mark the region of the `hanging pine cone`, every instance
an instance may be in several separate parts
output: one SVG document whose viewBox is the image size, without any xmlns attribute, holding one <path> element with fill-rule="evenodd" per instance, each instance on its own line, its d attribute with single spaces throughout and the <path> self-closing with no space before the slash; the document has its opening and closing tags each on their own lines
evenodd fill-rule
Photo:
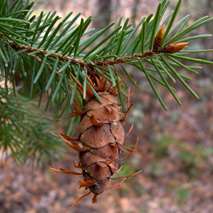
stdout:
<svg viewBox="0 0 213 213">
<path fill-rule="evenodd" d="M 101 104 L 95 99 L 90 100 L 83 109 L 84 114 L 83 115 L 79 126 L 80 140 L 86 151 L 80 153 L 80 160 L 83 171 L 83 175 L 85 180 L 89 180 L 95 183 L 95 184 L 89 187 L 92 192 L 97 195 L 101 194 L 105 189 L 108 185 L 109 179 L 118 169 L 118 155 L 119 151 L 117 147 L 122 145 L 124 140 L 124 130 L 121 124 L 121 113 L 118 104 L 116 100 L 113 96 L 106 92 L 99 92 L 98 94 L 101 99 L 103 103 Z"/>
<path fill-rule="evenodd" d="M 102 193 L 107 189 L 117 188 L 127 177 L 134 175 L 140 172 L 122 177 L 114 178 L 110 177 L 118 173 L 119 152 L 127 150 L 131 153 L 124 159 L 129 157 L 135 150 L 138 140 L 133 148 L 129 149 L 122 146 L 124 141 L 124 131 L 122 123 L 126 118 L 128 116 L 121 112 L 119 104 L 115 97 L 117 94 L 117 87 L 111 88 L 112 87 L 106 88 L 107 79 L 104 78 L 104 72 L 100 81 L 97 77 L 96 80 L 97 86 L 95 86 L 91 79 L 88 77 L 88 81 L 91 83 L 101 99 L 102 103 L 97 100 L 89 87 L 87 89 L 87 96 L 89 100 L 82 110 L 74 100 L 74 104 L 76 111 L 70 114 L 67 118 L 70 118 L 79 115 L 82 117 L 79 126 L 79 138 L 72 138 L 66 135 L 61 134 L 57 135 L 66 142 L 68 146 L 78 152 L 80 160 L 78 166 L 74 165 L 75 167 L 83 169 L 81 173 L 63 169 L 58 170 L 52 168 L 52 170 L 74 175 L 83 175 L 84 181 L 80 179 L 80 188 L 83 187 L 91 191 L 84 195 L 74 202 L 70 209 L 75 205 L 83 198 L 92 193 L 94 194 L 93 203 L 97 203 L 97 196 Z M 110 179 L 117 179 L 120 178 L 125 178 L 120 182 L 111 187 L 108 186 Z M 77 79 L 73 75 L 72 77 L 79 85 L 78 89 L 81 94 L 83 87 Z M 130 106 L 127 111 L 128 113 Z"/>
</svg>

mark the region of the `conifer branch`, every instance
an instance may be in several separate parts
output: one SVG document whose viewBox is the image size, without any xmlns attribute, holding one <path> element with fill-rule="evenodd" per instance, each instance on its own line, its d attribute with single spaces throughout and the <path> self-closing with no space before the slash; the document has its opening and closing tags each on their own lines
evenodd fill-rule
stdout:
<svg viewBox="0 0 213 213">
<path fill-rule="evenodd" d="M 46 56 L 50 58 L 57 59 L 57 58 L 61 61 L 70 61 L 70 64 L 82 66 L 80 67 L 88 67 L 88 68 L 95 65 L 100 66 L 114 65 L 118 64 L 125 63 L 129 60 L 134 59 L 149 57 L 153 56 L 154 53 L 159 54 L 157 53 L 162 53 L 161 51 L 157 51 L 153 50 L 154 51 L 148 51 L 142 54 L 141 53 L 130 56 L 119 57 L 118 59 L 113 60 L 109 60 L 103 61 L 95 60 L 93 63 L 84 61 L 76 58 L 64 55 L 64 56 L 58 53 L 53 53 L 49 51 L 28 46 L 20 44 L 16 44 L 16 43 L 10 40 L 5 39 L 7 43 L 6 45 L 8 44 L 15 50 L 17 51 L 26 50 L 22 52 L 26 55 L 28 55 L 33 58 L 38 55 L 42 56 Z M 0 37 L 3 37 L 1 34 Z M 31 53 L 35 53 L 36 54 L 31 54 Z"/>
<path fill-rule="evenodd" d="M 87 93 L 90 92 L 92 96 L 96 97 L 99 102 L 101 101 L 96 89 L 100 84 L 99 80 L 103 74 L 106 81 L 106 86 L 117 88 L 122 107 L 125 108 L 125 105 L 123 96 L 127 96 L 128 87 L 124 79 L 122 87 L 119 83 L 123 77 L 121 71 L 125 75 L 136 88 L 141 89 L 140 84 L 136 83 L 131 71 L 128 71 L 124 64 L 130 65 L 133 72 L 141 72 L 145 76 L 153 91 L 165 110 L 168 110 L 155 84 L 159 84 L 168 89 L 180 106 L 182 104 L 175 93 L 175 89 L 170 82 L 180 81 L 187 90 L 198 99 L 198 95 L 191 89 L 186 80 L 191 80 L 191 76 L 184 75 L 177 69 L 181 68 L 189 72 L 197 73 L 203 67 L 192 64 L 184 64 L 185 61 L 195 63 L 213 65 L 213 61 L 209 59 L 204 60 L 199 58 L 193 58 L 191 54 L 202 52 L 213 52 L 213 50 L 190 50 L 190 42 L 193 40 L 207 38 L 212 36 L 211 34 L 197 35 L 190 36 L 190 33 L 213 20 L 207 16 L 201 18 L 188 26 L 186 25 L 190 15 L 187 15 L 175 23 L 179 8 L 182 0 L 178 0 L 177 5 L 173 11 L 171 11 L 164 21 L 162 19 L 169 4 L 170 0 L 161 0 L 156 10 L 156 15 L 151 14 L 147 17 L 143 17 L 134 28 L 127 17 L 122 26 L 122 17 L 116 26 L 112 23 L 101 30 L 96 32 L 92 29 L 87 30 L 93 18 L 81 19 L 79 24 L 75 21 L 80 17 L 80 13 L 73 17 L 72 11 L 63 19 L 56 15 L 56 12 L 46 14 L 42 12 L 37 16 L 32 14 L 32 9 L 33 3 L 22 4 L 22 0 L 17 0 L 10 8 L 7 0 L 2 0 L 0 3 L 0 80 L 2 79 L 4 90 L 9 93 L 10 89 L 8 87 L 9 83 L 13 90 L 14 95 L 21 92 L 23 96 L 32 98 L 39 97 L 38 106 L 42 105 L 42 96 L 46 95 L 47 102 L 45 106 L 45 110 L 53 111 L 56 117 L 67 117 L 69 113 L 74 111 L 74 104 L 84 108 Z M 66 133 L 72 135 L 77 127 L 80 117 L 71 117 L 69 121 L 63 120 L 63 126 L 66 126 Z M 21 89 L 17 92 L 17 86 L 21 85 Z M 21 84 L 17 85 L 17 79 L 20 79 Z M 79 84 L 83 86 L 80 91 L 78 88 Z"/>
<path fill-rule="evenodd" d="M 3 77 L 7 76 L 10 78 L 5 78 L 6 82 L 10 79 L 15 87 L 14 76 L 11 71 L 20 72 L 24 82 L 24 86 L 27 86 L 27 82 L 31 81 L 30 97 L 37 94 L 42 94 L 41 96 L 51 88 L 51 92 L 48 101 L 49 106 L 60 97 L 68 98 L 69 105 L 71 105 L 77 93 L 76 87 L 71 84 L 69 77 L 71 72 L 74 76 L 78 76 L 80 82 L 91 86 L 89 82 L 85 81 L 85 74 L 88 70 L 88 75 L 100 75 L 103 67 L 109 84 L 115 82 L 120 76 L 119 72 L 116 72 L 116 65 L 125 64 L 129 64 L 144 73 L 156 93 L 152 80 L 168 88 L 169 91 L 175 91 L 164 78 L 164 73 L 175 82 L 174 77 L 178 78 L 183 84 L 186 84 L 183 78 L 188 79 L 190 78 L 181 74 L 178 75 L 172 70 L 178 67 L 197 73 L 196 69 L 201 67 L 185 65 L 178 60 L 183 60 L 208 64 L 212 64 L 213 62 L 206 60 L 194 59 L 190 57 L 185 57 L 188 51 L 182 51 L 191 40 L 212 36 L 208 34 L 184 38 L 182 37 L 205 24 L 213 20 L 213 18 L 203 17 L 184 29 L 184 26 L 189 18 L 188 14 L 172 27 L 176 17 L 182 0 L 179 0 L 175 9 L 168 16 L 163 23 L 159 26 L 161 20 L 169 4 L 169 0 L 162 0 L 157 9 L 155 16 L 151 15 L 142 19 L 134 29 L 129 23 L 129 19 L 121 26 L 122 17 L 117 27 L 113 30 L 99 42 L 96 40 L 112 27 L 114 23 L 95 33 L 91 30 L 86 31 L 91 21 L 91 17 L 85 20 L 81 19 L 80 24 L 73 26 L 80 14 L 69 20 L 72 14 L 72 12 L 67 15 L 58 25 L 57 22 L 60 18 L 53 13 L 45 16 L 43 12 L 38 16 L 30 16 L 30 11 L 33 5 L 28 2 L 23 6 L 19 0 L 20 7 L 13 7 L 9 9 L 5 0 L 1 11 L 6 17 L 0 19 L 0 64 Z M 129 73 L 128 78 L 137 88 L 141 88 L 134 82 L 134 80 Z M 153 67 L 140 66 L 144 61 L 148 62 Z M 179 30 L 170 38 L 170 33 L 179 27 Z M 124 88 L 120 88 L 119 94 L 125 95 Z M 157 97 L 165 109 L 165 105 L 158 94 Z M 26 69 L 27 65 L 34 63 L 33 68 Z M 124 73 L 128 73 L 122 65 L 121 67 Z M 84 94 L 81 98 L 85 99 L 85 93 L 86 87 L 84 87 Z M 187 85 L 186 88 L 191 92 L 191 88 Z M 98 94 L 94 92 L 95 96 L 99 99 Z M 140 33 L 136 34 L 140 27 L 141 27 Z M 153 75 L 155 71 L 159 76 Z M 75 93 L 70 95 L 70 90 Z M 10 66 L 7 68 L 8 61 Z"/>
<path fill-rule="evenodd" d="M 82 67 L 88 67 L 88 63 L 82 61 L 82 60 L 75 58 L 67 56 L 64 56 L 58 53 L 52 53 L 49 51 L 48 51 L 41 49 L 20 44 L 18 44 L 10 40 L 5 39 L 7 43 L 5 45 L 9 44 L 14 50 L 18 51 L 25 50 L 23 53 L 26 55 L 30 55 L 28 54 L 36 52 L 35 54 L 29 56 L 33 58 L 37 55 L 44 56 L 48 55 L 49 58 L 52 58 L 57 59 L 57 58 L 61 61 L 69 61 L 72 63 L 70 64 L 79 65 Z M 0 37 L 3 37 L 1 34 Z"/>
</svg>

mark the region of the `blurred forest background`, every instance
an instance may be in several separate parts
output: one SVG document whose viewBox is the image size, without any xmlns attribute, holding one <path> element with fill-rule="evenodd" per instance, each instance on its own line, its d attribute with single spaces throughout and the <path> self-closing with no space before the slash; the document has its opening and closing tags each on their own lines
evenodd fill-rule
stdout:
<svg viewBox="0 0 213 213">
<path fill-rule="evenodd" d="M 208 213 L 213 212 L 213 94 L 213 77 L 212 66 L 203 65 L 203 70 L 199 70 L 199 75 L 191 74 L 192 80 L 189 84 L 201 99 L 197 100 L 180 84 L 175 85 L 178 96 L 183 104 L 180 108 L 171 95 L 166 89 L 159 87 L 159 91 L 168 106 L 169 111 L 165 112 L 154 95 L 146 79 L 135 69 L 132 74 L 143 89 L 142 91 L 135 89 L 131 101 L 134 105 L 125 126 L 126 132 L 134 122 L 134 130 L 126 137 L 125 144 L 129 146 L 133 145 L 138 134 L 141 138 L 138 147 L 139 152 L 133 154 L 124 164 L 121 175 L 131 174 L 143 168 L 142 173 L 125 181 L 120 188 L 113 191 L 108 191 L 100 196 L 96 205 L 91 204 L 91 198 L 87 197 L 72 209 L 72 212 L 81 213 L 81 212 L 130 213 L 144 212 L 153 213 L 191 212 Z M 53 173 L 47 167 L 34 169 L 17 165 L 10 157 L 6 165 L 0 160 L 0 212 L 30 213 L 65 212 L 77 198 L 86 192 L 78 189 L 78 179 L 74 176 Z M 72 10 L 76 15 L 80 11 L 83 17 L 93 16 L 93 28 L 101 29 L 111 22 L 117 22 L 121 15 L 125 18 L 129 17 L 134 26 L 143 17 L 155 12 L 160 0 L 35 0 L 34 10 L 37 15 L 42 11 L 56 10 L 59 15 L 64 16 Z M 206 15 L 213 17 L 213 0 L 184 0 L 179 14 L 179 18 L 191 13 L 189 24 Z M 70 169 L 73 160 L 77 161 L 78 155 L 70 150 L 66 151 L 61 159 L 54 163 L 53 167 L 58 168 L 60 167 Z M 213 41 L 211 37 L 201 40 L 190 41 L 190 49 L 213 49 Z M 213 33 L 213 26 L 212 22 L 193 33 L 194 35 L 201 34 Z M 210 60 L 213 58 L 212 53 L 200 53 L 199 57 Z M 177 0 L 171 0 L 170 11 L 174 8 Z M 59 126 L 54 131 L 62 132 Z M 178 71 L 184 73 L 184 69 Z"/>
</svg>

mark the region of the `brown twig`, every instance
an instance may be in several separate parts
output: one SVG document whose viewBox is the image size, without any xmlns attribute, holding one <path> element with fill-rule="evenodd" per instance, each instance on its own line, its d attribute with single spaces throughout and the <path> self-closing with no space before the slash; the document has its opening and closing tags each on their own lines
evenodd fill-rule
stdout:
<svg viewBox="0 0 213 213">
<path fill-rule="evenodd" d="M 48 57 L 56 59 L 58 58 L 61 61 L 69 61 L 72 63 L 70 64 L 80 65 L 81 67 L 85 67 L 89 68 L 93 66 L 90 62 L 86 62 L 80 59 L 75 58 L 68 56 L 64 56 L 58 53 L 51 53 L 50 51 L 46 51 L 41 49 L 39 49 L 32 47 L 20 44 L 17 44 L 10 40 L 7 40 L 7 42 L 14 50 L 18 50 L 18 51 L 22 50 L 26 50 L 24 53 L 28 55 L 29 54 L 35 52 L 34 57 L 39 55 L 44 56 L 48 54 Z M 155 53 L 158 53 L 153 51 L 149 51 L 142 54 L 135 54 L 131 56 L 127 56 L 119 58 L 115 60 L 99 61 L 98 60 L 94 61 L 94 64 L 100 66 L 112 65 L 124 63 L 129 60 L 131 59 L 142 58 L 146 57 L 151 56 Z M 30 56 L 33 57 L 33 55 Z"/>
</svg>

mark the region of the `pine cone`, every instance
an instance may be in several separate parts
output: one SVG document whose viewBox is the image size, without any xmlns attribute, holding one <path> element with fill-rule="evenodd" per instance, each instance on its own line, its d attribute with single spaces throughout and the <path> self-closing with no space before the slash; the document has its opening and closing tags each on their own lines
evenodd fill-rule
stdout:
<svg viewBox="0 0 213 213">
<path fill-rule="evenodd" d="M 124 141 L 124 131 L 123 127 L 121 123 L 121 112 L 119 108 L 117 100 L 113 96 L 106 92 L 99 92 L 98 94 L 101 99 L 103 103 L 101 105 L 95 98 L 89 101 L 82 110 L 84 113 L 81 118 L 81 121 L 79 126 L 80 140 L 83 146 L 87 151 L 83 152 L 80 152 L 80 160 L 82 168 L 85 181 L 89 180 L 93 181 L 95 185 L 89 187 L 92 192 L 97 195 L 101 194 L 105 190 L 108 185 L 109 180 L 112 175 L 117 171 L 118 167 L 118 159 L 119 149 L 115 145 L 121 146 Z"/>
<path fill-rule="evenodd" d="M 107 88 L 107 81 L 104 77 L 104 71 L 101 79 L 97 78 L 96 79 L 97 88 L 89 77 L 88 80 L 98 94 L 102 102 L 101 104 L 95 97 L 89 88 L 87 92 L 88 103 L 81 110 L 76 101 L 73 103 L 76 111 L 70 114 L 66 119 L 80 115 L 81 119 L 79 126 L 79 138 L 73 138 L 63 134 L 57 135 L 64 140 L 68 146 L 78 152 L 80 160 L 78 165 L 73 165 L 76 167 L 82 169 L 82 173 L 80 173 L 64 169 L 57 170 L 52 168 L 52 170 L 74 175 L 83 175 L 84 180 L 79 179 L 80 187 L 85 187 L 85 190 L 89 188 L 90 192 L 84 195 L 74 202 L 70 209 L 78 203 L 82 199 L 91 193 L 95 194 L 92 200 L 93 204 L 97 202 L 97 196 L 104 192 L 107 189 L 113 189 L 119 187 L 121 183 L 128 177 L 138 174 L 140 171 L 136 173 L 120 177 L 112 178 L 110 177 L 118 173 L 118 165 L 119 153 L 126 150 L 130 152 L 124 160 L 126 159 L 134 152 L 138 142 L 138 138 L 134 147 L 131 150 L 122 146 L 124 141 L 124 131 L 122 123 L 127 118 L 127 114 L 131 106 L 128 107 L 126 114 L 122 113 L 120 109 L 119 104 L 115 97 L 117 94 L 117 87 Z M 117 183 L 110 187 L 108 186 L 111 179 L 118 179 L 123 178 L 121 182 Z M 83 87 L 77 79 L 72 74 L 72 77 L 79 85 L 78 89 L 79 93 L 83 94 Z"/>
</svg>

